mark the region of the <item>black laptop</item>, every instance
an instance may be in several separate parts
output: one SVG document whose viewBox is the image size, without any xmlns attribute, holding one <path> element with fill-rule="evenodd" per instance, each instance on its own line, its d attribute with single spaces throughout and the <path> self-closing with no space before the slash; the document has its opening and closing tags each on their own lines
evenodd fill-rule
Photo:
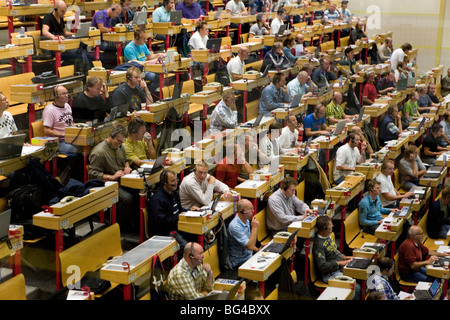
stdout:
<svg viewBox="0 0 450 320">
<path fill-rule="evenodd" d="M 406 78 L 402 79 L 399 79 L 397 83 L 397 91 L 402 91 L 407 89 L 408 85 L 408 79 Z"/>
<path fill-rule="evenodd" d="M 182 82 L 176 82 L 174 86 L 173 93 L 172 97 L 166 98 L 159 100 L 164 102 L 171 101 L 177 99 L 179 99 L 181 95 L 183 84 Z"/>
<path fill-rule="evenodd" d="M 304 156 L 308 155 L 310 147 L 312 141 L 312 137 L 313 136 L 309 137 L 305 145 L 304 151 L 303 154 Z"/>
<path fill-rule="evenodd" d="M 362 107 L 359 114 L 357 121 L 358 124 L 360 121 L 362 121 L 364 115 L 365 109 L 365 107 Z"/>
<path fill-rule="evenodd" d="M 266 77 L 270 69 L 270 65 L 271 67 L 270 63 L 269 66 L 268 64 L 263 72 L 261 77 L 263 78 Z"/>
<path fill-rule="evenodd" d="M 151 169 L 149 168 L 144 168 L 144 172 L 146 173 L 153 174 L 159 171 L 164 169 L 164 165 L 167 155 L 168 154 L 164 154 L 160 156 L 159 156 L 154 163 L 153 167 Z"/>
<path fill-rule="evenodd" d="M 410 213 L 412 209 L 413 201 L 411 201 L 409 206 L 408 207 L 404 206 L 400 211 L 396 211 L 393 215 L 395 217 L 407 217 Z"/>
<path fill-rule="evenodd" d="M 422 178 L 429 179 L 434 179 L 439 178 L 442 172 L 445 168 L 444 166 L 431 166 L 427 171 Z"/>
<path fill-rule="evenodd" d="M 219 192 L 219 193 L 212 202 L 211 206 L 206 206 L 201 208 L 200 211 L 212 210 L 213 214 L 214 213 L 218 203 L 219 202 L 221 197 L 223 194 L 223 192 Z"/>
<path fill-rule="evenodd" d="M 416 193 L 417 194 L 419 195 L 419 199 L 424 199 L 427 193 L 429 188 L 430 188 L 431 183 L 428 183 L 424 190 L 423 187 L 419 186 L 415 186 L 409 190 L 412 192 L 414 192 L 415 193 L 408 198 L 412 198 L 411 199 L 415 198 Z"/>
<path fill-rule="evenodd" d="M 419 131 L 420 131 L 424 124 L 426 120 L 426 119 L 424 116 L 418 126 L 418 127 L 409 128 L 409 130 L 418 132 Z"/>
<path fill-rule="evenodd" d="M 436 279 L 435 279 L 430 286 L 428 290 L 416 290 L 414 291 L 414 295 L 416 300 L 431 300 L 435 297 L 437 293 L 440 288 L 440 280 Z"/>
<path fill-rule="evenodd" d="M 371 265 L 372 261 L 372 259 L 366 258 L 355 258 L 347 264 L 346 267 L 350 268 L 361 269 L 366 269 Z"/>
<path fill-rule="evenodd" d="M 283 36 L 285 31 L 286 31 L 287 26 L 288 25 L 285 24 L 281 25 L 278 31 L 277 35 L 282 36 Z"/>
<path fill-rule="evenodd" d="M 222 42 L 222 38 L 216 38 L 218 39 L 213 38 L 215 39 L 208 39 L 206 44 L 206 48 L 209 49 L 211 53 L 219 53 L 220 51 L 221 44 Z"/>
<path fill-rule="evenodd" d="M 26 135 L 24 134 L 17 134 L 19 135 L 14 135 L 1 138 L 0 139 L 0 160 L 4 160 L 13 158 L 20 157 L 22 153 L 23 145 L 24 144 Z"/>
<path fill-rule="evenodd" d="M 298 229 L 291 233 L 291 234 L 285 243 L 272 243 L 263 249 L 263 252 L 269 252 L 281 254 L 289 248 L 296 235 L 300 229 Z"/>
<path fill-rule="evenodd" d="M 181 25 L 182 13 L 182 11 L 171 11 L 170 14 L 170 22 L 171 22 L 175 25 Z"/>
<path fill-rule="evenodd" d="M 319 215 L 323 215 L 327 213 L 327 211 L 330 206 L 332 201 L 332 198 L 331 195 L 326 203 L 325 207 L 321 208 L 318 209 L 318 213 Z"/>
<path fill-rule="evenodd" d="M 262 114 L 258 114 L 258 115 L 255 121 L 253 122 L 248 122 L 241 125 L 239 126 L 242 127 L 248 127 L 250 128 L 255 127 L 259 125 L 263 117 L 263 115 Z"/>
<path fill-rule="evenodd" d="M 0 242 L 7 240 L 9 237 L 9 227 L 11 220 L 11 210 L 9 209 L 1 213 L 0 214 Z"/>
</svg>

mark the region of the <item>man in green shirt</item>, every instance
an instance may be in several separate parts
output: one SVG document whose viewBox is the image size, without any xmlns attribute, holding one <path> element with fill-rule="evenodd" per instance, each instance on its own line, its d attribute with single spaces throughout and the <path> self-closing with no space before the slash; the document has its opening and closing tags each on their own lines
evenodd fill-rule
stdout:
<svg viewBox="0 0 450 320">
<path fill-rule="evenodd" d="M 327 125 L 331 125 L 335 124 L 341 120 L 343 119 L 352 120 L 358 116 L 359 115 L 346 115 L 344 112 L 343 108 L 341 106 L 342 100 L 342 94 L 339 92 L 334 92 L 332 101 L 326 106 L 326 121 Z"/>
<path fill-rule="evenodd" d="M 408 118 L 411 122 L 421 117 L 418 109 L 418 102 L 417 102 L 419 97 L 417 92 L 415 92 L 410 98 L 407 102 L 405 102 L 403 109 L 403 115 Z"/>
</svg>

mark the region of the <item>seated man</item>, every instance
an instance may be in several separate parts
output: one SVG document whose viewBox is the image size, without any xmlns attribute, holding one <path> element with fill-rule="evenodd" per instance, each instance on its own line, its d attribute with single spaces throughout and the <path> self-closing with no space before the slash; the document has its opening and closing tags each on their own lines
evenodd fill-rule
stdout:
<svg viewBox="0 0 450 320">
<path fill-rule="evenodd" d="M 412 282 L 416 283 L 420 281 L 425 282 L 432 282 L 433 278 L 427 275 L 426 266 L 431 264 L 438 259 L 438 257 L 450 255 L 450 253 L 442 253 L 431 250 L 423 244 L 424 233 L 420 226 L 414 225 L 408 229 L 408 238 L 402 242 L 398 250 L 398 267 L 401 279 L 408 282 Z"/>
<path fill-rule="evenodd" d="M 285 178 L 280 184 L 280 188 L 269 197 L 266 209 L 266 220 L 267 228 L 272 235 L 273 235 L 280 231 L 286 231 L 288 226 L 293 222 L 298 221 L 302 221 L 307 215 L 312 213 L 312 210 L 302 201 L 295 195 L 296 191 L 297 183 L 293 178 Z"/>
<path fill-rule="evenodd" d="M 383 161 L 381 168 L 381 171 L 375 179 L 381 183 L 381 193 L 380 197 L 382 206 L 388 208 L 399 208 L 399 201 L 414 195 L 414 192 L 407 192 L 403 195 L 398 192 L 395 188 L 392 181 L 391 177 L 394 173 L 395 166 L 393 161 L 389 159 Z"/>
<path fill-rule="evenodd" d="M 327 284 L 329 279 L 343 275 L 343 267 L 353 260 L 353 256 L 347 256 L 342 254 L 338 249 L 333 237 L 330 236 L 333 232 L 333 223 L 330 217 L 326 215 L 322 215 L 317 218 L 316 227 L 317 232 L 314 238 L 312 249 L 314 260 L 320 272 L 323 281 Z M 356 283 L 355 290 L 355 300 L 359 299 L 361 287 L 358 283 Z"/>
<path fill-rule="evenodd" d="M 438 104 L 434 103 L 433 102 L 427 93 L 427 86 L 426 84 L 425 84 L 418 85 L 417 90 L 418 94 L 419 92 L 418 105 L 418 110 L 422 113 L 429 113 L 431 108 L 433 107 L 434 108 L 438 106 Z"/>
<path fill-rule="evenodd" d="M 391 37 L 386 37 L 383 43 L 383 44 L 378 47 L 378 62 L 381 63 L 385 63 L 389 60 L 392 53 L 393 52 L 392 39 Z"/>
<path fill-rule="evenodd" d="M 246 8 L 243 2 L 239 0 L 231 0 L 229 1 L 228 1 L 225 7 L 225 10 L 226 12 L 231 14 L 231 16 L 239 16 L 239 15 L 243 16 L 248 15 L 247 9 Z"/>
<path fill-rule="evenodd" d="M 369 180 L 367 184 L 367 188 L 368 192 L 366 196 L 360 201 L 358 205 L 359 213 L 359 224 L 362 228 L 363 232 L 371 234 L 375 234 L 375 231 L 382 222 L 383 220 L 383 214 L 387 215 L 392 211 L 398 211 L 398 209 L 393 209 L 383 208 L 381 204 L 380 196 L 381 190 L 381 183 L 376 180 Z"/>
<path fill-rule="evenodd" d="M 315 86 L 311 79 L 306 71 L 301 71 L 296 78 L 292 79 L 287 85 L 287 91 L 292 100 L 295 95 L 300 94 L 304 97 L 308 97 L 312 96 L 313 93 L 312 93 L 315 88 Z"/>
<path fill-rule="evenodd" d="M 201 207 L 209 205 L 213 199 L 214 192 L 223 192 L 222 198 L 228 201 L 232 201 L 233 197 L 228 186 L 211 175 L 208 174 L 208 164 L 203 160 L 196 164 L 193 172 L 186 176 L 184 178 L 181 183 L 179 191 L 181 205 L 186 208 L 194 207 Z"/>
<path fill-rule="evenodd" d="M 265 70 L 267 66 L 271 66 L 268 68 L 271 70 L 283 70 L 287 68 L 291 67 L 291 63 L 284 53 L 283 43 L 281 42 L 275 42 L 272 47 L 272 49 L 265 53 L 262 66 L 261 67 L 261 71 Z"/>
<path fill-rule="evenodd" d="M 441 190 L 441 197 L 433 202 L 430 207 L 428 215 L 427 224 L 427 231 L 429 238 L 434 239 L 446 239 L 447 235 L 450 230 L 450 217 L 449 213 L 450 193 L 450 187 L 446 186 Z"/>
<path fill-rule="evenodd" d="M 331 65 L 330 61 L 326 58 L 321 58 L 319 61 L 320 65 L 315 70 L 312 74 L 312 79 L 315 84 L 320 88 L 324 87 L 329 85 L 331 81 L 338 79 L 336 75 L 333 71 L 332 73 Z"/>
<path fill-rule="evenodd" d="M 175 1 L 173 0 L 163 0 L 162 5 L 162 6 L 157 7 L 152 14 L 152 21 L 153 23 L 157 23 L 170 22 L 170 12 L 175 10 Z M 163 41 L 166 40 L 166 35 L 155 34 L 154 37 L 155 39 Z"/>
<path fill-rule="evenodd" d="M 209 27 L 207 21 L 203 21 L 199 23 L 199 24 L 196 31 L 190 38 L 188 44 L 191 50 L 195 50 L 206 49 L 207 40 L 210 38 L 208 37 L 209 31 Z"/>
<path fill-rule="evenodd" d="M 264 88 L 262 92 L 261 97 L 259 104 L 259 108 L 258 113 L 264 116 L 271 116 L 271 110 L 278 108 L 283 108 L 285 103 L 291 102 L 291 98 L 288 94 L 287 89 L 285 76 L 281 73 L 276 73 L 272 79 L 272 83 Z"/>
<path fill-rule="evenodd" d="M 272 34 L 276 35 L 278 32 L 280 28 L 280 26 L 284 24 L 284 20 L 287 14 L 285 8 L 281 8 L 277 9 L 277 16 L 272 20 L 271 24 Z"/>
<path fill-rule="evenodd" d="M 326 125 L 325 120 L 325 114 L 326 114 L 324 105 L 319 104 L 314 107 L 314 112 L 306 116 L 303 122 L 304 132 L 303 141 L 306 141 L 310 137 L 316 137 L 321 135 L 328 134 L 331 129 Z"/>
<path fill-rule="evenodd" d="M 238 176 L 243 168 L 245 172 L 249 174 L 253 172 L 251 165 L 246 161 L 242 149 L 237 143 L 233 143 L 235 144 L 226 147 L 227 155 L 217 164 L 216 169 L 216 179 L 226 184 L 230 189 L 234 189 L 238 184 L 244 182 L 245 180 Z"/>
<path fill-rule="evenodd" d="M 68 31 L 65 27 L 64 17 L 67 11 L 67 4 L 63 1 L 56 1 L 54 10 L 52 12 L 45 15 L 42 21 L 42 26 L 41 33 L 43 38 L 53 40 L 63 40 L 70 37 L 76 33 Z M 61 59 L 65 64 L 74 65 L 76 60 L 81 60 L 82 64 L 74 71 L 85 73 L 93 66 L 92 61 L 86 46 L 87 45 L 80 41 L 80 45 L 78 49 L 68 50 L 61 52 Z M 50 54 L 54 55 L 53 50 Z"/>
<path fill-rule="evenodd" d="M 106 83 L 103 83 L 102 79 L 96 76 L 91 76 L 87 78 L 85 85 L 85 90 L 81 93 L 77 94 L 72 103 L 72 113 L 75 123 L 86 122 L 92 122 L 96 119 L 99 122 L 103 122 L 107 114 L 111 109 L 111 102 L 112 100 Z"/>
<path fill-rule="evenodd" d="M 382 75 L 382 78 L 377 82 L 376 86 L 377 92 L 381 95 L 387 95 L 387 93 L 391 93 L 396 90 L 395 79 L 395 72 L 392 70 Z"/>
<path fill-rule="evenodd" d="M 238 113 L 235 98 L 234 91 L 226 91 L 223 95 L 222 99 L 217 105 L 214 109 L 211 115 L 209 131 L 208 135 L 219 133 L 226 129 L 234 129 L 238 124 Z"/>
<path fill-rule="evenodd" d="M 390 282 L 390 279 L 395 270 L 395 261 L 388 257 L 382 257 L 377 259 L 377 263 L 376 264 L 380 271 L 380 273 L 376 272 L 370 276 L 373 286 L 371 292 L 377 292 L 384 295 L 385 300 L 400 300 L 399 296 L 394 291 Z M 404 298 L 404 300 L 409 300 L 414 299 L 414 295 L 409 295 Z"/>
<path fill-rule="evenodd" d="M 337 7 L 336 3 L 331 3 L 329 9 L 325 10 L 324 13 L 324 20 L 325 24 L 329 24 L 332 25 L 336 23 L 342 22 L 344 20 L 342 16 L 338 10 L 337 11 Z"/>
<path fill-rule="evenodd" d="M 13 117 L 7 110 L 9 106 L 9 103 L 5 95 L 0 91 L 0 138 L 6 137 L 15 134 L 18 130 Z"/>
<path fill-rule="evenodd" d="M 403 109 L 403 113 L 404 117 L 408 120 L 408 125 L 415 120 L 419 119 L 421 117 L 420 113 L 418 109 L 418 105 L 417 101 L 420 95 L 416 92 L 414 92 L 411 96 L 409 100 L 404 103 Z"/>
<path fill-rule="evenodd" d="M 88 174 L 89 179 L 95 179 L 109 181 L 116 181 L 120 183 L 121 177 L 132 172 L 129 164 L 123 144 L 127 136 L 127 129 L 121 125 L 114 125 L 111 129 L 109 136 L 103 141 L 95 146 L 92 150 L 89 156 L 89 162 L 90 164 Z M 117 206 L 117 210 L 118 214 L 117 219 L 122 228 L 131 230 L 134 227 L 133 222 L 138 222 L 138 210 L 133 211 L 133 204 L 137 204 L 134 200 L 133 192 L 129 189 L 119 185 L 119 200 Z"/>
<path fill-rule="evenodd" d="M 285 120 L 286 126 L 282 130 L 281 135 L 279 139 L 280 146 L 283 154 L 289 151 L 287 150 L 295 149 L 295 153 L 301 145 L 298 142 L 299 131 L 297 130 L 298 124 L 296 115 L 291 114 L 286 116 Z"/>
<path fill-rule="evenodd" d="M 428 89 L 427 93 L 431 100 L 434 104 L 439 104 L 440 102 L 440 100 L 438 96 L 437 97 L 436 84 L 432 83 L 429 83 L 428 85 Z"/>
<path fill-rule="evenodd" d="M 385 143 L 391 140 L 397 140 L 399 136 L 403 129 L 402 128 L 401 116 L 398 111 L 398 107 L 395 105 L 389 105 L 387 113 L 382 120 L 379 129 L 379 142 L 381 147 L 384 147 Z"/>
<path fill-rule="evenodd" d="M 369 159 L 370 155 L 374 153 L 373 149 L 371 145 L 364 135 L 362 130 L 361 128 L 357 126 L 353 126 L 350 132 L 360 137 L 360 144 L 357 146 L 361 154 L 361 156 L 365 159 Z M 366 151 L 364 153 L 363 149 L 364 150 Z"/>
<path fill-rule="evenodd" d="M 186 19 L 196 20 L 198 21 L 202 20 L 205 14 L 204 13 L 201 7 L 198 3 L 193 0 L 185 0 L 181 2 L 179 2 L 176 6 L 176 10 L 178 11 L 182 11 L 182 17 Z"/>
<path fill-rule="evenodd" d="M 128 112 L 141 111 L 141 103 L 151 104 L 153 103 L 153 99 L 145 81 L 141 77 L 141 73 L 138 67 L 130 67 L 126 73 L 126 82 L 122 83 L 117 87 L 113 91 L 111 94 L 113 106 L 119 106 L 123 105 L 128 104 Z"/>
<path fill-rule="evenodd" d="M 341 104 L 343 100 L 342 94 L 339 92 L 335 92 L 334 91 L 332 100 L 326 107 L 326 119 L 327 125 L 331 125 L 336 124 L 341 120 L 346 119 L 349 121 L 353 120 L 358 118 L 358 115 L 346 115 L 341 105 Z"/>
<path fill-rule="evenodd" d="M 144 29 L 138 29 L 134 31 L 134 39 L 127 44 L 124 50 L 124 57 L 126 62 L 135 61 L 144 66 L 150 64 L 155 64 L 159 62 L 159 59 L 163 59 L 166 55 L 163 53 L 156 53 L 150 52 L 146 43 L 147 38 Z M 145 71 L 145 75 L 144 80 L 149 81 L 148 87 L 151 94 L 153 94 L 160 84 L 159 81 L 159 74 L 153 73 L 154 72 Z"/>
<path fill-rule="evenodd" d="M 203 247 L 197 243 L 191 242 L 186 244 L 183 251 L 183 258 L 178 262 L 176 266 L 171 269 L 168 276 L 166 287 L 170 300 L 190 300 L 202 297 L 208 294 L 213 288 L 214 281 L 213 274 L 211 267 L 208 263 L 203 263 L 204 253 Z"/>
<path fill-rule="evenodd" d="M 266 135 L 259 139 L 259 145 L 260 157 L 259 162 L 264 165 L 269 163 L 274 160 L 278 158 L 283 152 L 280 146 L 279 137 L 281 136 L 281 132 L 283 127 L 280 122 L 274 121 L 270 124 Z"/>
<path fill-rule="evenodd" d="M 112 30 L 112 21 L 120 15 L 122 11 L 122 7 L 118 4 L 114 3 L 109 7 L 105 9 L 96 11 L 91 21 L 91 26 L 96 28 L 100 30 L 101 34 L 111 32 Z M 100 51 L 116 51 L 116 44 L 113 42 L 101 40 Z"/>
<path fill-rule="evenodd" d="M 264 13 L 263 12 L 259 12 L 256 16 L 256 23 L 251 26 L 249 32 L 249 38 L 256 36 L 266 35 L 271 34 L 271 29 L 266 17 Z"/>
<path fill-rule="evenodd" d="M 427 171 L 420 158 L 418 155 L 418 148 L 414 145 L 410 145 L 406 147 L 398 167 L 402 189 L 409 191 L 413 187 L 416 185 L 419 185 L 420 177 L 424 175 Z"/>
<path fill-rule="evenodd" d="M 439 123 L 435 123 L 432 127 L 430 133 L 423 139 L 422 146 L 422 161 L 427 164 L 434 165 L 436 162 L 437 157 L 449 150 L 449 147 L 441 147 L 439 144 L 439 140 L 442 136 L 443 132 L 443 128 Z"/>
<path fill-rule="evenodd" d="M 358 148 L 360 141 L 360 136 L 350 133 L 348 136 L 348 142 L 340 147 L 338 149 L 336 153 L 336 162 L 335 166 L 334 173 L 335 184 L 338 184 L 344 180 L 345 176 L 352 172 L 354 173 L 356 165 L 364 162 L 364 158 L 362 157 Z M 363 149 L 362 152 L 366 152 Z"/>
<path fill-rule="evenodd" d="M 352 47 L 349 46 L 345 48 L 344 54 L 345 54 L 343 58 L 338 61 L 337 63 L 342 66 L 348 66 L 349 69 L 347 75 L 352 75 L 356 73 L 356 69 L 355 69 L 357 65 L 356 61 L 354 57 L 354 52 Z"/>
<path fill-rule="evenodd" d="M 310 58 L 312 53 L 311 51 L 304 46 L 304 35 L 300 33 L 299 32 L 296 36 L 295 56 L 297 56 L 301 58 Z"/>
<path fill-rule="evenodd" d="M 142 165 L 142 160 L 149 159 L 156 159 L 156 151 L 152 140 L 150 134 L 146 130 L 146 122 L 139 118 L 132 118 L 128 124 L 128 136 L 126 140 L 123 145 L 125 149 L 127 157 L 131 163 L 131 168 L 138 168 Z"/>
<path fill-rule="evenodd" d="M 133 1 L 129 0 L 120 0 L 120 5 L 122 9 L 120 14 L 119 14 L 117 18 L 112 19 L 111 24 L 113 26 L 115 26 L 120 23 L 124 24 L 131 23 L 133 20 L 134 16 L 134 12 L 131 6 Z"/>
<path fill-rule="evenodd" d="M 46 106 L 42 114 L 43 123 L 45 136 L 55 137 L 59 137 L 59 152 L 68 156 L 74 156 L 81 151 L 76 146 L 65 142 L 65 128 L 71 126 L 73 123 L 72 109 L 68 102 L 69 100 L 69 94 L 66 88 L 62 85 L 58 85 L 53 88 L 54 96 L 54 102 Z"/>
<path fill-rule="evenodd" d="M 369 71 L 366 75 L 366 82 L 363 86 L 362 99 L 363 105 L 370 105 L 374 104 L 375 99 L 379 98 L 378 97 L 378 93 L 375 84 L 375 72 L 373 71 Z"/>
<path fill-rule="evenodd" d="M 236 269 L 244 263 L 255 253 L 260 249 L 256 246 L 257 238 L 257 231 L 259 224 L 259 222 L 256 217 L 252 203 L 246 199 L 241 199 L 237 204 L 236 215 L 230 223 L 228 227 L 229 243 L 230 260 L 232 268 Z"/>
<path fill-rule="evenodd" d="M 191 210 L 199 210 L 199 207 L 184 208 L 182 207 L 179 194 L 177 190 L 178 186 L 178 181 L 177 174 L 171 170 L 163 170 L 160 176 L 161 185 L 153 195 L 150 201 L 147 201 L 148 223 L 149 236 L 157 235 L 164 236 L 169 236 L 172 232 L 176 231 L 186 238 L 191 238 L 187 234 L 178 231 L 178 224 L 179 214 Z"/>
<path fill-rule="evenodd" d="M 227 64 L 227 69 L 230 80 L 230 81 L 234 81 L 242 79 L 245 71 L 245 61 L 249 58 L 250 52 L 250 50 L 246 47 L 240 47 L 237 56 L 231 59 Z"/>
</svg>

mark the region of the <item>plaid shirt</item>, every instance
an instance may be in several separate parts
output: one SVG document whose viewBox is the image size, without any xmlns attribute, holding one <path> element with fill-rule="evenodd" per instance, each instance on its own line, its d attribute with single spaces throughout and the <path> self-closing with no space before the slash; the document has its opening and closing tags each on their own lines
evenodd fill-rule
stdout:
<svg viewBox="0 0 450 320">
<path fill-rule="evenodd" d="M 393 290 L 387 278 L 383 275 L 378 274 L 374 274 L 367 280 L 372 282 L 370 284 L 368 283 L 369 288 L 370 288 L 375 291 L 377 291 L 385 295 L 385 299 L 388 300 L 399 300 L 399 298 L 395 292 Z"/>
<path fill-rule="evenodd" d="M 174 267 L 173 267 L 168 276 L 166 287 L 170 300 L 190 300 L 201 297 L 203 296 L 202 291 L 210 291 L 213 289 L 207 285 L 207 273 L 203 270 L 201 265 L 196 267 L 193 269 L 189 266 L 184 258 Z"/>
</svg>

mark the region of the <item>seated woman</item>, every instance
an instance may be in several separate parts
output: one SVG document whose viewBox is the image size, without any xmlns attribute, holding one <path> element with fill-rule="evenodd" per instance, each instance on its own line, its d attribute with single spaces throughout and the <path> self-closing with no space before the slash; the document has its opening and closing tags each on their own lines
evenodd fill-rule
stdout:
<svg viewBox="0 0 450 320">
<path fill-rule="evenodd" d="M 300 57 L 296 56 L 295 57 L 295 52 L 296 42 L 294 37 L 287 37 L 283 42 L 283 52 L 284 54 L 289 60 L 292 64 L 296 62 L 296 60 Z M 294 54 L 292 53 L 292 49 L 294 49 Z"/>
<path fill-rule="evenodd" d="M 106 84 L 98 77 L 94 76 L 88 78 L 86 82 L 86 89 L 75 97 L 72 104 L 72 115 L 75 123 L 92 121 L 96 120 L 99 122 L 103 122 L 107 112 L 109 112 L 112 105 L 110 96 Z"/>
<path fill-rule="evenodd" d="M 133 118 L 128 125 L 128 136 L 123 144 L 126 153 L 127 159 L 129 159 L 131 167 L 135 169 L 141 166 L 142 160 L 147 159 L 156 159 L 156 151 L 152 140 L 150 134 L 146 130 L 146 122 L 139 118 Z"/>
<path fill-rule="evenodd" d="M 419 185 L 420 176 L 424 175 L 426 173 L 426 169 L 418 155 L 418 148 L 414 145 L 409 145 L 405 150 L 403 154 L 403 158 L 400 160 L 398 170 L 399 168 L 401 186 L 403 189 L 408 191 L 416 185 Z"/>
</svg>

